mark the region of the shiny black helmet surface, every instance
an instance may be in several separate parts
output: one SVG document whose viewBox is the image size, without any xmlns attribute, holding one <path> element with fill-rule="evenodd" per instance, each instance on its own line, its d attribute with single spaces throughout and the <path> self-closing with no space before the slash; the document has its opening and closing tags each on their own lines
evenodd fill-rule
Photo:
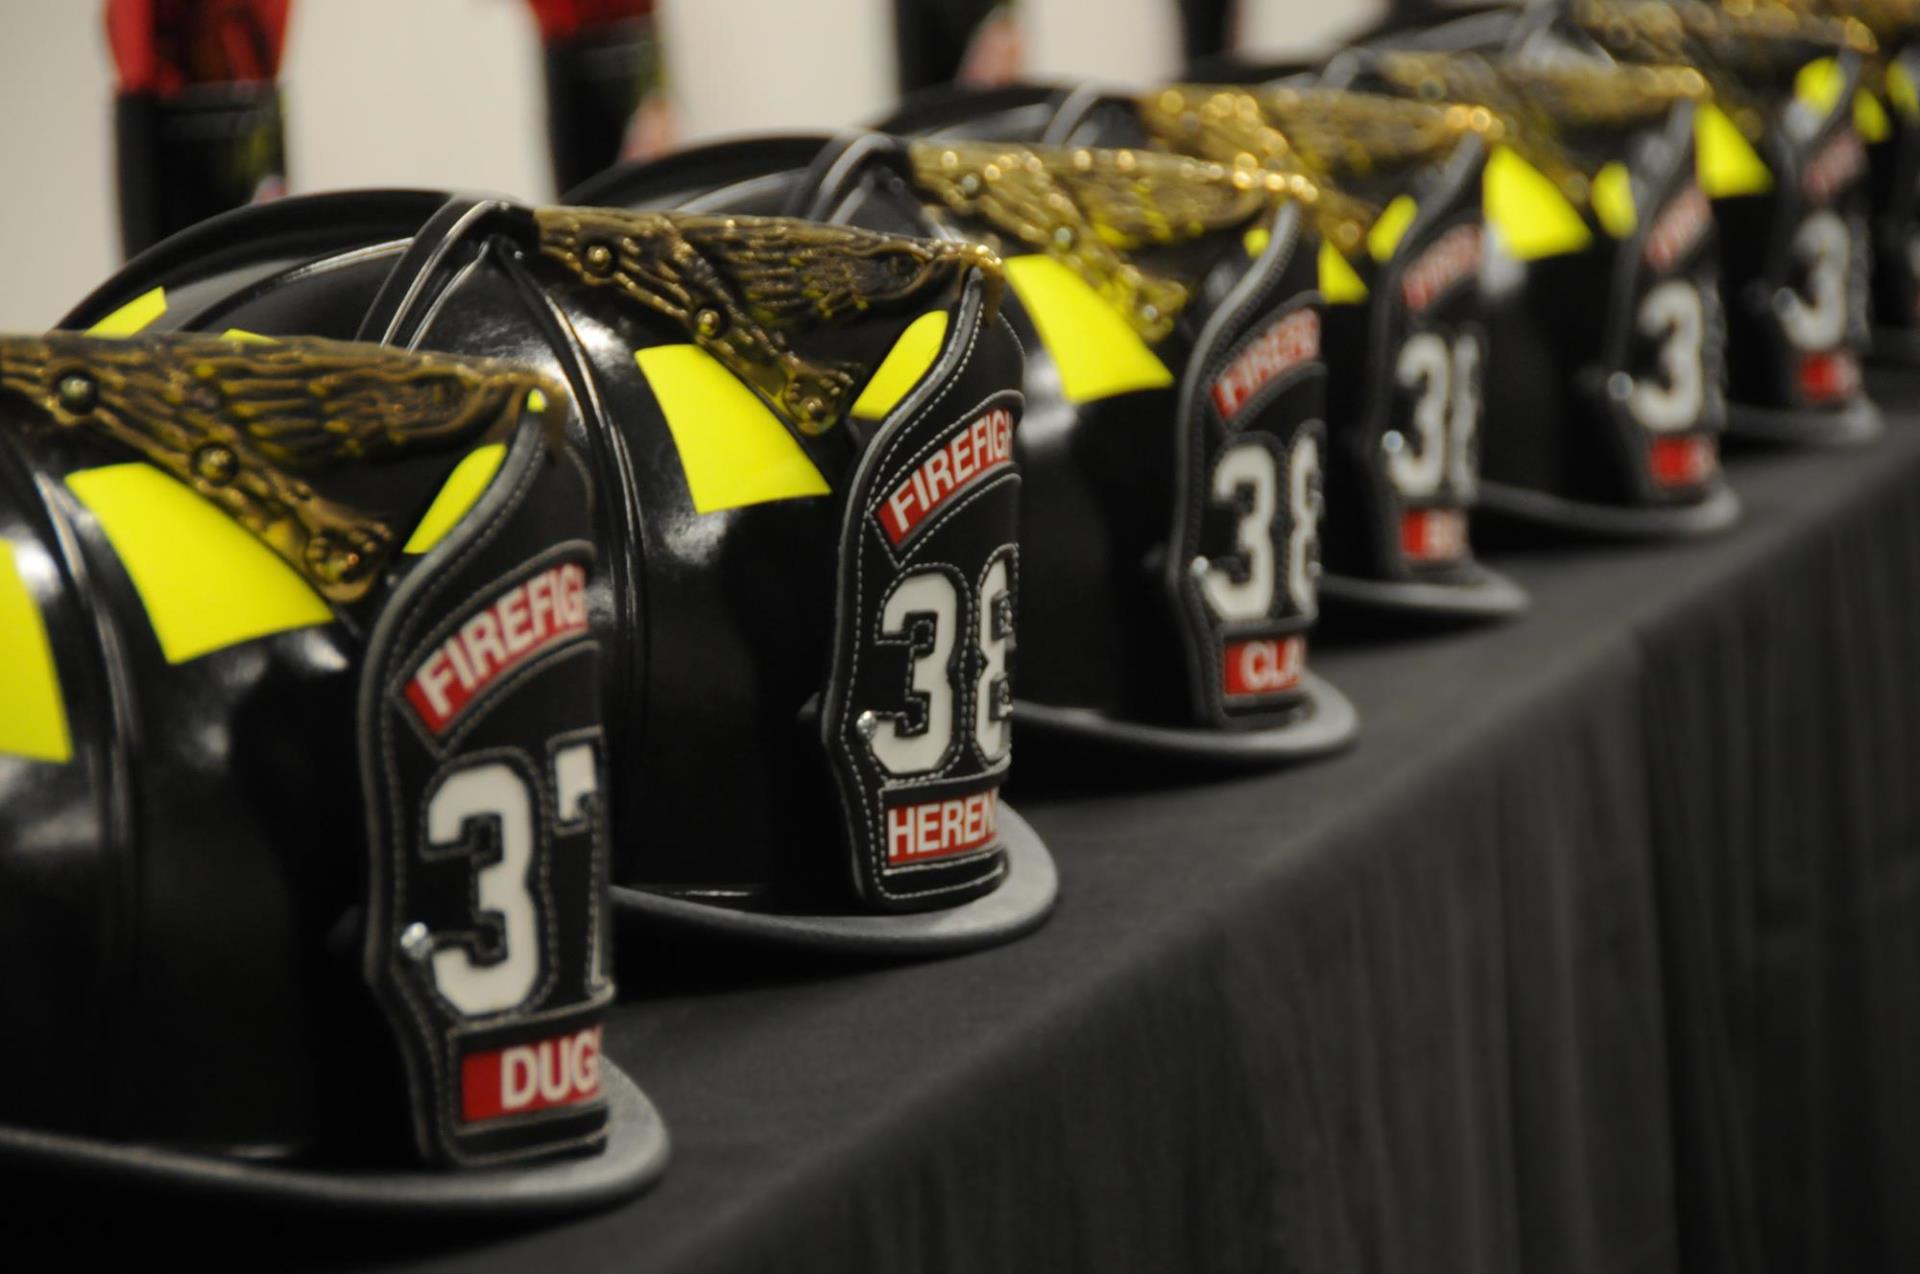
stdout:
<svg viewBox="0 0 1920 1274">
<path fill-rule="evenodd" d="M 1714 219 L 1696 176 L 1694 106 L 1706 86 L 1688 67 L 1618 67 L 1592 58 L 1535 68 L 1474 52 L 1359 49 L 1334 60 L 1327 78 L 1492 113 L 1498 134 L 1483 185 L 1492 245 L 1486 279 L 1489 333 L 1482 503 L 1502 513 L 1597 534 L 1635 536 L 1685 535 L 1721 530 L 1737 519 L 1740 506 L 1719 469 L 1718 438 L 1725 425 L 1725 343 Z"/>
<path fill-rule="evenodd" d="M 601 1020 L 614 995 L 605 933 L 605 730 L 584 585 L 594 561 L 586 484 L 560 433 L 565 395 L 558 383 L 506 366 L 326 342 L 249 343 L 200 335 L 118 340 L 61 334 L 0 340 L 0 865 L 0 997 L 10 1026 L 0 1056 L 0 1164 L 66 1171 L 87 1188 L 101 1179 L 367 1209 L 554 1210 L 606 1201 L 644 1186 L 666 1153 L 660 1122 L 634 1085 L 600 1055 Z"/>
<path fill-rule="evenodd" d="M 711 931 L 877 951 L 932 952 L 1003 940 L 1040 923 L 1057 887 L 1045 846 L 997 796 L 1011 763 L 1007 715 L 1026 574 L 1014 517 L 1021 474 L 1010 449 L 1021 416 L 1019 345 L 997 313 L 999 266 L 981 249 L 776 219 L 534 207 L 430 192 L 374 192 L 288 200 L 213 221 L 134 262 L 71 318 L 84 327 L 156 297 L 152 327 L 359 336 L 401 346 L 508 356 L 572 388 L 568 432 L 586 462 L 598 563 L 586 591 L 605 659 L 615 907 Z"/>
<path fill-rule="evenodd" d="M 1307 633 L 1317 613 L 1318 537 L 1323 467 L 1325 382 L 1313 228 L 1301 210 L 1313 187 L 1298 175 L 1232 173 L 1220 165 L 1142 152 L 852 136 L 755 139 L 698 149 L 649 166 L 613 169 L 574 197 L 637 207 L 776 211 L 991 246 L 1007 258 L 1008 316 L 1026 349 L 1027 424 L 1014 439 L 1023 470 L 1024 598 L 1016 714 L 1023 728 L 1106 747 L 1254 762 L 1321 754 L 1351 738 L 1355 714 L 1337 691 L 1305 669 Z"/>
<path fill-rule="evenodd" d="M 1920 43 L 1904 30 L 1889 36 L 1888 55 L 1870 65 L 1869 87 L 1863 87 L 1856 108 L 1859 130 L 1867 148 L 1871 198 L 1873 355 L 1910 363 L 1920 360 Z"/>
<path fill-rule="evenodd" d="M 1330 603 L 1389 613 L 1468 618 L 1516 614 L 1526 606 L 1523 591 L 1473 558 L 1468 517 L 1477 497 L 1484 341 L 1480 287 L 1484 246 L 1480 201 L 1485 152 L 1473 116 L 1382 95 L 1291 87 L 1256 93 L 1223 86 L 1175 85 L 1133 97 L 1031 86 L 923 99 L 889 123 L 901 131 L 1022 138 L 1075 145 L 1155 146 L 1226 164 L 1257 163 L 1276 172 L 1306 172 L 1319 190 L 1312 217 L 1320 235 L 1315 269 L 1324 312 L 1328 436 L 1320 591 Z"/>
<path fill-rule="evenodd" d="M 1591 51 L 1626 64 L 1662 63 L 1690 65 L 1707 79 L 1713 98 L 1696 109 L 1698 174 L 1719 230 L 1723 303 L 1728 331 L 1728 429 L 1734 434 L 1763 440 L 1815 444 L 1868 442 L 1882 431 L 1881 413 L 1866 392 L 1861 365 L 1870 343 L 1871 188 L 1867 146 L 1855 119 L 1866 56 L 1875 48 L 1871 34 L 1860 23 L 1774 5 L 1724 6 L 1689 0 L 1573 0 L 1552 23 L 1517 31 L 1510 57 L 1545 62 Z"/>
<path fill-rule="evenodd" d="M 1909 364 L 1920 358 L 1920 41 L 1920 7 L 1907 0 L 1812 0 L 1795 5 L 1816 15 L 1857 20 L 1873 36 L 1874 50 L 1863 57 L 1859 81 L 1849 105 L 1852 124 L 1866 151 L 1869 216 L 1872 355 Z M 1823 96 L 1840 86 L 1826 58 L 1817 58 L 1802 67 L 1807 97 Z"/>
</svg>

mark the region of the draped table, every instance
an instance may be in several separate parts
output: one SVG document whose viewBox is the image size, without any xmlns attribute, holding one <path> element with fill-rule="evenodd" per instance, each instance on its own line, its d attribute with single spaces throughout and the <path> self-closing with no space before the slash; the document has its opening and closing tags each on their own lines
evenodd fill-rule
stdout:
<svg viewBox="0 0 1920 1274">
<path fill-rule="evenodd" d="M 1059 859 L 1064 898 L 1047 928 L 999 951 L 903 967 L 627 943 L 605 1048 L 650 1092 L 670 1123 L 676 1156 L 661 1186 L 622 1209 L 533 1229 L 296 1226 L 288 1258 L 498 1270 L 1295 1272 L 1867 1271 L 1920 1269 L 1920 619 L 1920 376 L 1881 380 L 1887 438 L 1861 452 L 1734 454 L 1728 464 L 1747 516 L 1729 536 L 1685 545 L 1559 544 L 1494 557 L 1534 595 L 1532 613 L 1512 625 L 1323 642 L 1313 661 L 1362 711 L 1362 740 L 1342 757 L 1271 773 L 1054 775 L 1013 795 Z"/>
</svg>

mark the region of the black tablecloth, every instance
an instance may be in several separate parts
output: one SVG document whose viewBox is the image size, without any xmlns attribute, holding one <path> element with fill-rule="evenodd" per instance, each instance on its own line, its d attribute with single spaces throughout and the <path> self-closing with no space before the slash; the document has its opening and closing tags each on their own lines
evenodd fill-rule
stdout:
<svg viewBox="0 0 1920 1274">
<path fill-rule="evenodd" d="M 1748 518 L 1724 539 L 1674 547 L 1565 546 L 1499 558 L 1534 594 L 1532 614 L 1507 626 L 1321 648 L 1314 661 L 1362 710 L 1362 742 L 1344 757 L 1276 773 L 1166 785 L 1128 774 L 1109 792 L 1026 790 L 1017 802 L 1055 850 L 1064 900 L 1048 928 L 1006 949 L 904 969 L 767 959 L 743 968 L 710 954 L 629 948 L 606 1049 L 648 1089 L 671 1122 L 676 1157 L 663 1184 L 624 1209 L 528 1232 L 316 1235 L 304 1253 L 508 1268 L 715 1271 L 1275 1270 L 1304 1273 L 1920 1270 L 1920 794 L 1920 414 L 1897 412 L 1890 436 L 1865 452 L 1738 455 L 1731 466 Z M 1881 390 L 1920 402 L 1920 380 Z"/>
</svg>

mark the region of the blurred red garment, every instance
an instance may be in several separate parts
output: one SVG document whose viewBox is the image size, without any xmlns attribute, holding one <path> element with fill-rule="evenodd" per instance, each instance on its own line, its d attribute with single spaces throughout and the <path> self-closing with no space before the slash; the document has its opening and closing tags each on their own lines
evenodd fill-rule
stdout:
<svg viewBox="0 0 1920 1274">
<path fill-rule="evenodd" d="M 277 76 L 284 48 L 291 0 L 107 0 L 105 11 L 107 35 L 123 93 L 151 93 L 166 97 L 190 85 L 272 82 Z"/>
<path fill-rule="evenodd" d="M 129 256 L 187 226 L 242 205 L 285 193 L 284 129 L 276 80 L 285 46 L 291 0 L 105 0 L 105 31 L 117 74 L 115 128 L 122 241 Z"/>
<path fill-rule="evenodd" d="M 539 24 L 543 41 L 548 42 L 575 37 L 593 28 L 614 25 L 636 19 L 650 17 L 656 8 L 655 0 L 529 0 Z"/>
<path fill-rule="evenodd" d="M 667 89 L 664 56 L 658 30 L 659 0 L 528 0 L 538 21 L 543 48 L 547 95 L 548 135 L 556 189 L 564 191 L 618 161 L 654 157 L 671 150 L 679 130 Z"/>
</svg>

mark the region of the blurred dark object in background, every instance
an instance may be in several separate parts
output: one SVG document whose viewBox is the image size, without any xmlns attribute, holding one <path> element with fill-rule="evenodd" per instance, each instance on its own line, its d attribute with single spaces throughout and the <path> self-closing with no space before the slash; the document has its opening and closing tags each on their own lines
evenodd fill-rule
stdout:
<svg viewBox="0 0 1920 1274">
<path fill-rule="evenodd" d="M 1241 0 L 1178 0 L 1182 26 L 1185 61 L 1190 64 L 1231 52 L 1240 44 L 1240 16 Z"/>
<path fill-rule="evenodd" d="M 676 120 L 667 94 L 664 56 L 657 23 L 658 0 L 528 0 L 538 19 L 544 54 L 549 143 L 556 189 L 565 190 L 620 161 L 658 157 L 672 148 L 677 134 Z"/>
<path fill-rule="evenodd" d="M 189 225 L 232 208 L 275 197 L 285 190 L 284 129 L 276 80 L 284 47 L 291 0 L 106 0 L 106 30 L 117 73 L 116 128 L 117 172 L 123 247 L 128 256 Z"/>
<path fill-rule="evenodd" d="M 1015 0 L 894 0 L 895 29 L 900 90 L 904 94 L 943 84 L 955 83 L 972 87 L 992 87 L 1017 81 L 1024 67 L 1023 36 Z"/>
</svg>

